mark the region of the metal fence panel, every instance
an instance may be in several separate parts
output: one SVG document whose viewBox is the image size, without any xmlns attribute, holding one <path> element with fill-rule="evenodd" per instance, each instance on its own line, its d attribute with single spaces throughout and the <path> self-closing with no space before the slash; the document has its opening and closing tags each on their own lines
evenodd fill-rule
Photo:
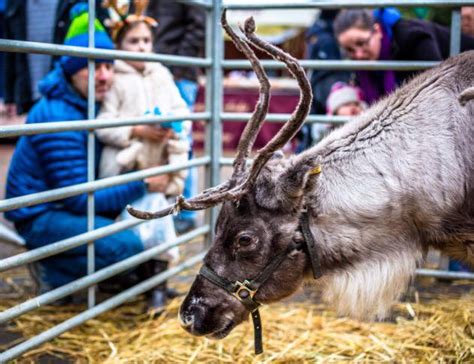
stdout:
<svg viewBox="0 0 474 364">
<path fill-rule="evenodd" d="M 201 253 L 189 259 L 181 264 L 145 281 L 125 291 L 70 319 L 45 331 L 42 333 L 0 354 L 0 364 L 18 357 L 22 354 L 40 345 L 49 341 L 65 332 L 70 330 L 99 315 L 116 307 L 125 302 L 129 299 L 147 291 L 182 271 L 190 268 L 201 261 L 206 253 Z"/>
<path fill-rule="evenodd" d="M 171 248 L 182 244 L 209 232 L 209 226 L 204 226 L 179 237 L 175 241 L 166 243 L 152 248 L 102 269 L 101 270 L 87 275 L 70 283 L 47 292 L 37 297 L 31 299 L 0 313 L 0 324 L 20 315 L 40 307 L 77 292 L 81 290 L 134 267 L 155 257 Z"/>
</svg>

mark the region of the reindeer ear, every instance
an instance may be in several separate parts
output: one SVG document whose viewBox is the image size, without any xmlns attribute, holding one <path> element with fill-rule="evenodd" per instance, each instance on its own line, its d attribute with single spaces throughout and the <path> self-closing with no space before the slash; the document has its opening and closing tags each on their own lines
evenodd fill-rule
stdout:
<svg viewBox="0 0 474 364">
<path fill-rule="evenodd" d="M 280 166 L 277 165 L 269 166 L 259 175 L 257 186 L 255 193 L 256 203 L 262 207 L 272 210 L 277 210 L 291 211 L 298 208 L 306 188 L 314 179 L 313 174 L 318 171 L 314 167 L 314 161 L 306 160 L 300 158 L 292 160 Z M 280 169 L 279 173 L 276 172 Z"/>
<path fill-rule="evenodd" d="M 313 160 L 307 160 L 303 157 L 298 160 L 291 161 L 287 167 L 280 175 L 277 182 L 278 190 L 278 194 L 286 194 L 285 199 L 288 200 L 292 199 L 295 200 L 299 200 L 303 195 L 309 183 L 316 180 L 315 176 L 321 172 L 320 164 L 317 163 Z"/>
<path fill-rule="evenodd" d="M 278 180 L 279 187 L 282 192 L 287 194 L 289 198 L 297 198 L 303 195 L 305 186 L 308 179 L 308 172 L 307 168 L 302 169 L 298 168 L 291 167 L 284 171 Z"/>
<path fill-rule="evenodd" d="M 281 204 L 278 197 L 277 192 L 277 188 L 278 178 L 272 174 L 265 170 L 261 172 L 259 176 L 255 185 L 255 200 L 258 205 L 269 210 L 275 210 L 280 208 Z"/>
</svg>

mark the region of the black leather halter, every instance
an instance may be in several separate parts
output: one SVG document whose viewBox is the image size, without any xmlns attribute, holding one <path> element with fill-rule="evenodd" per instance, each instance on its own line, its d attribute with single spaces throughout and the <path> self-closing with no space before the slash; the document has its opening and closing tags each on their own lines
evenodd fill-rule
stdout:
<svg viewBox="0 0 474 364">
<path fill-rule="evenodd" d="M 219 275 L 206 265 L 201 266 L 199 274 L 217 286 L 223 289 L 240 301 L 251 314 L 254 327 L 254 334 L 255 354 L 259 354 L 263 352 L 262 334 L 262 326 L 260 316 L 258 309 L 261 304 L 253 299 L 260 287 L 264 284 L 291 252 L 298 250 L 305 250 L 309 256 L 311 263 L 314 279 L 322 277 L 321 269 L 321 265 L 317 254 L 315 241 L 310 231 L 308 214 L 305 209 L 302 214 L 300 220 L 300 229 L 303 235 L 306 248 L 300 243 L 292 243 L 282 252 L 276 256 L 270 261 L 259 275 L 253 279 L 233 282 Z"/>
</svg>

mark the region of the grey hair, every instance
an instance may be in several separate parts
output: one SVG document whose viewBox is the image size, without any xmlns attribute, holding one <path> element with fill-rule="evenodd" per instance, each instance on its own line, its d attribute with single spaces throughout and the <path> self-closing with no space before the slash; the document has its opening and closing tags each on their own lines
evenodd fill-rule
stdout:
<svg viewBox="0 0 474 364">
<path fill-rule="evenodd" d="M 333 25 L 334 29 L 335 36 L 338 37 L 342 33 L 349 29 L 354 28 L 366 30 L 372 30 L 374 25 L 376 22 L 373 15 L 371 10 L 367 9 L 345 9 L 340 11 L 335 20 Z"/>
</svg>

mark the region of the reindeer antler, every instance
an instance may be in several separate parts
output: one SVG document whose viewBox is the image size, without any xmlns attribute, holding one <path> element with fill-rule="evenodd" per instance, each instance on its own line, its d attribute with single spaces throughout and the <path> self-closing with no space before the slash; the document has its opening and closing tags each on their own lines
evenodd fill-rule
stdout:
<svg viewBox="0 0 474 364">
<path fill-rule="evenodd" d="M 224 10 L 221 17 L 221 24 L 236 46 L 250 61 L 258 79 L 260 84 L 259 91 L 259 98 L 253 113 L 243 132 L 237 149 L 238 153 L 233 164 L 234 170 L 232 178 L 237 177 L 245 170 L 246 159 L 249 154 L 268 111 L 270 94 L 270 83 L 264 70 L 255 54 L 246 41 L 236 34 L 229 25 L 226 19 L 226 8 Z"/>
<path fill-rule="evenodd" d="M 136 210 L 129 206 L 127 208 L 128 212 L 135 217 L 143 219 L 152 219 L 161 217 L 184 210 L 200 210 L 214 206 L 224 201 L 235 201 L 241 198 L 255 181 L 262 168 L 271 157 L 274 152 L 284 146 L 296 133 L 304 122 L 310 108 L 312 97 L 311 88 L 304 71 L 295 58 L 259 38 L 254 34 L 255 26 L 253 18 L 246 19 L 244 32 L 247 38 L 252 44 L 268 53 L 274 58 L 284 62 L 290 71 L 297 80 L 300 87 L 300 101 L 296 109 L 281 130 L 270 141 L 267 145 L 258 152 L 248 176 L 241 184 L 235 186 L 245 168 L 245 163 L 268 110 L 269 91 L 270 87 L 268 79 L 258 59 L 245 40 L 234 33 L 231 27 L 227 23 L 224 10 L 221 21 L 223 27 L 239 50 L 243 52 L 250 61 L 260 83 L 260 97 L 253 114 L 244 131 L 238 146 L 238 153 L 234 163 L 234 171 L 230 180 L 218 186 L 209 189 L 189 200 L 185 200 L 182 196 L 178 197 L 176 203 L 162 210 L 153 213 Z"/>
<path fill-rule="evenodd" d="M 304 70 L 296 59 L 289 54 L 256 36 L 255 31 L 256 28 L 254 18 L 250 17 L 245 22 L 244 29 L 241 28 L 247 38 L 253 45 L 272 56 L 275 59 L 284 62 L 290 72 L 297 80 L 300 90 L 300 99 L 297 107 L 288 120 L 275 136 L 258 152 L 253 162 L 251 170 L 248 179 L 248 183 L 252 184 L 254 182 L 262 168 L 271 157 L 274 152 L 283 147 L 286 143 L 292 139 L 303 124 L 306 118 L 309 113 L 312 101 L 312 93 L 311 86 Z"/>
<path fill-rule="evenodd" d="M 256 137 L 268 111 L 269 103 L 270 84 L 267 76 L 257 57 L 245 39 L 237 35 L 229 25 L 226 19 L 226 10 L 224 10 L 221 17 L 222 26 L 236 46 L 250 61 L 260 83 L 259 98 L 253 113 L 243 132 L 241 139 L 238 146 L 238 153 L 233 163 L 234 169 L 232 176 L 229 180 L 219 185 L 206 190 L 200 194 L 190 199 L 186 200 L 181 196 L 178 197 L 175 204 L 154 213 L 137 210 L 127 205 L 127 209 L 130 214 L 138 218 L 147 220 L 161 217 L 184 210 L 199 210 L 209 208 L 227 200 L 238 200 L 245 191 L 237 188 L 230 190 L 237 183 L 245 169 L 246 158 L 247 158 L 255 141 Z"/>
</svg>

